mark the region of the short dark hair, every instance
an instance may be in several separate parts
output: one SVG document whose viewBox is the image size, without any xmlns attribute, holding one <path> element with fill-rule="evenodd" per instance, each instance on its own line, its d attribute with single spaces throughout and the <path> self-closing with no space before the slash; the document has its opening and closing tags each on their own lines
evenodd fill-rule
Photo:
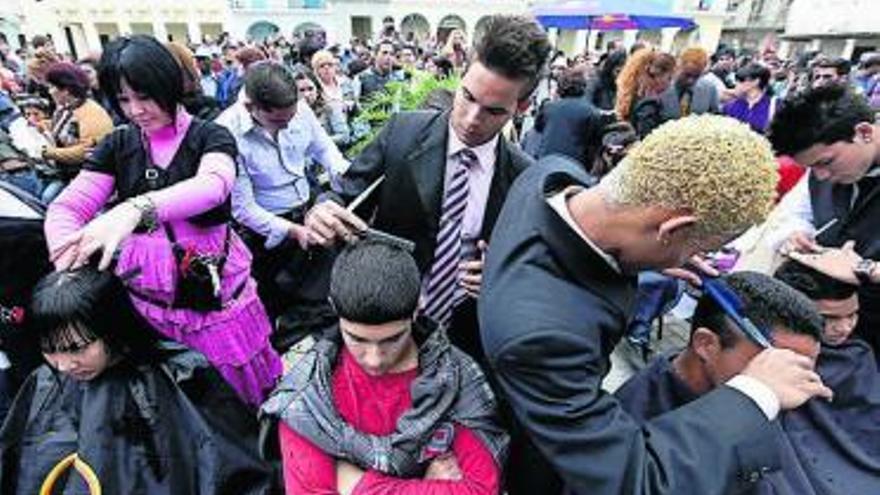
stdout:
<svg viewBox="0 0 880 495">
<path fill-rule="evenodd" d="M 156 102 L 160 108 L 173 117 L 184 96 L 183 79 L 183 71 L 172 53 L 153 37 L 144 35 L 136 35 L 128 37 L 120 37 L 110 42 L 105 48 L 99 64 L 98 76 L 100 87 L 107 95 L 114 110 L 121 115 L 125 115 L 118 100 L 123 81 L 136 92 L 143 94 Z"/>
<path fill-rule="evenodd" d="M 820 57 L 814 62 L 813 68 L 834 68 L 839 76 L 841 76 L 849 74 L 851 67 L 851 63 L 847 59 L 840 57 Z"/>
<path fill-rule="evenodd" d="M 35 49 L 40 48 L 46 45 L 51 42 L 51 38 L 46 35 L 39 34 L 32 37 L 31 44 Z"/>
<path fill-rule="evenodd" d="M 757 79 L 761 89 L 767 88 L 771 75 L 769 68 L 762 64 L 755 62 L 750 62 L 736 71 L 735 74 L 735 79 L 738 81 L 752 80 Z"/>
<path fill-rule="evenodd" d="M 353 322 L 365 324 L 380 324 L 412 318 L 417 307 L 421 286 L 419 270 L 414 259 L 407 251 L 385 242 L 370 240 L 362 240 L 345 248 L 337 258 L 332 269 L 330 284 L 330 299 L 340 317 Z"/>
<path fill-rule="evenodd" d="M 830 144 L 841 141 L 852 141 L 855 134 L 855 126 L 862 122 L 874 123 L 874 113 L 866 99 L 843 85 L 828 85 L 820 87 L 807 89 L 789 96 L 780 106 L 771 123 L 768 136 L 777 154 L 793 155 L 807 149 L 816 144 Z"/>
<path fill-rule="evenodd" d="M 143 361 L 153 358 L 159 339 L 158 335 L 136 310 L 122 281 L 111 272 L 89 266 L 75 271 L 62 271 L 51 273 L 39 281 L 34 289 L 31 304 L 31 323 L 44 353 L 61 352 L 81 338 L 88 342 L 101 339 L 115 352 Z"/>
<path fill-rule="evenodd" d="M 377 42 L 373 48 L 373 53 L 378 53 L 383 45 L 390 45 L 393 53 L 397 53 L 398 49 L 398 45 L 392 40 L 388 39 L 382 39 Z"/>
<path fill-rule="evenodd" d="M 742 301 L 742 313 L 759 328 L 772 332 L 775 327 L 783 327 L 789 332 L 807 335 L 820 340 L 824 326 L 823 321 L 814 304 L 808 297 L 780 281 L 761 273 L 744 271 L 731 274 L 724 278 L 725 283 Z M 723 349 L 731 347 L 745 337 L 712 298 L 704 294 L 699 301 L 692 320 L 692 331 L 701 327 L 709 329 L 718 335 Z"/>
<path fill-rule="evenodd" d="M 586 91 L 587 82 L 582 70 L 573 69 L 567 69 L 559 76 L 557 84 L 557 93 L 560 98 L 569 97 L 583 97 Z"/>
<path fill-rule="evenodd" d="M 296 104 L 298 99 L 297 86 L 293 73 L 286 66 L 273 61 L 266 60 L 254 63 L 248 69 L 245 76 L 245 90 L 248 97 L 253 104 L 265 110 L 289 107 Z"/>
<path fill-rule="evenodd" d="M 474 44 L 474 58 L 491 70 L 511 79 L 527 80 L 524 91 L 520 96 L 520 101 L 528 98 L 537 86 L 538 82 L 545 72 L 547 60 L 552 47 L 543 28 L 532 18 L 514 15 L 492 15 L 481 21 L 482 27 Z"/>
<path fill-rule="evenodd" d="M 856 286 L 838 280 L 798 262 L 790 260 L 783 263 L 776 271 L 774 277 L 804 294 L 813 301 L 822 300 L 832 300 L 836 301 L 848 299 L 858 291 Z"/>
</svg>

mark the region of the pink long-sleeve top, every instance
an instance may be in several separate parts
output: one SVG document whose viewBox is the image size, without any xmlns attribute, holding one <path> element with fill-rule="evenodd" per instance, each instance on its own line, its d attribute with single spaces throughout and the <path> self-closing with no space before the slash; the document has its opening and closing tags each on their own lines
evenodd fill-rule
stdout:
<svg viewBox="0 0 880 495">
<path fill-rule="evenodd" d="M 366 373 L 347 350 L 343 349 L 332 379 L 332 393 L 337 410 L 344 420 L 360 431 L 376 435 L 388 435 L 394 431 L 398 419 L 411 405 L 410 385 L 417 378 L 418 369 L 374 377 Z M 367 471 L 353 491 L 353 495 L 492 495 L 499 493 L 500 469 L 488 449 L 474 433 L 460 425 L 456 425 L 452 449 L 462 474 L 462 479 L 457 481 L 395 478 L 373 470 Z M 283 461 L 286 494 L 337 495 L 336 461 L 282 422 L 278 427 Z"/>
<path fill-rule="evenodd" d="M 197 174 L 193 177 L 161 190 L 148 193 L 156 207 L 159 220 L 163 222 L 172 222 L 180 238 L 196 235 L 191 224 L 177 222 L 208 210 L 222 203 L 229 195 L 235 179 L 235 166 L 233 160 L 214 159 L 209 156 L 200 162 Z M 115 187 L 115 176 L 108 174 L 84 169 L 49 207 L 45 228 L 50 251 L 56 248 L 95 217 L 111 196 Z M 152 161 L 159 167 L 167 168 L 171 163 L 176 152 L 181 145 L 193 118 L 184 110 L 180 110 L 174 123 L 146 136 L 149 141 Z"/>
</svg>

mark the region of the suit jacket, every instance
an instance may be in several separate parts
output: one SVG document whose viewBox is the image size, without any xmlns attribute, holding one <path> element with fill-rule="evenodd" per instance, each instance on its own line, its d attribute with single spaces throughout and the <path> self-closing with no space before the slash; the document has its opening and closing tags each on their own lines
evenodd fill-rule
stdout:
<svg viewBox="0 0 880 495">
<path fill-rule="evenodd" d="M 539 150 L 538 158 L 555 153 L 563 154 L 580 162 L 586 169 L 590 169 L 601 144 L 601 134 L 603 121 L 600 113 L 585 97 L 567 97 L 546 104 L 544 109 L 545 119 L 545 126 L 542 132 L 543 137 Z"/>
<path fill-rule="evenodd" d="M 344 203 L 350 202 L 383 173 L 386 177 L 378 191 L 356 211 L 362 218 L 371 219 L 375 228 L 410 240 L 415 243 L 414 257 L 423 276 L 431 269 L 439 227 L 444 189 L 449 112 L 421 111 L 395 114 L 375 138 L 354 161 L 342 179 L 339 190 Z M 488 240 L 513 180 L 534 161 L 501 136 L 499 140 L 493 174 L 481 231 L 481 238 Z M 452 342 L 479 360 L 480 355 L 475 306 L 469 298 L 454 315 L 450 337 Z"/>
<path fill-rule="evenodd" d="M 548 195 L 572 185 L 589 185 L 591 177 L 570 161 L 554 155 L 523 173 L 512 188 L 491 240 L 479 308 L 482 341 L 494 378 L 516 419 L 512 449 L 524 448 L 523 430 L 555 475 L 562 478 L 569 493 L 597 495 L 644 494 L 708 495 L 729 493 L 740 484 L 753 483 L 779 463 L 775 448 L 760 431 L 772 425 L 749 397 L 725 385 L 685 407 L 643 425 L 624 413 L 615 399 L 601 389 L 601 380 L 610 368 L 609 356 L 624 331 L 634 300 L 636 278 L 619 274 L 591 248 L 545 201 Z M 539 487 L 553 486 L 553 479 L 538 471 L 536 462 L 507 468 Z M 521 493 L 514 484 L 508 486 L 510 493 Z"/>
<path fill-rule="evenodd" d="M 698 114 L 711 113 L 716 114 L 720 112 L 719 96 L 716 87 L 708 80 L 704 76 L 697 80 L 692 89 L 692 94 L 690 106 L 690 111 L 691 115 Z M 679 94 L 675 84 L 672 84 L 660 97 L 663 109 L 663 116 L 665 120 L 676 119 L 681 117 L 680 103 Z"/>
</svg>

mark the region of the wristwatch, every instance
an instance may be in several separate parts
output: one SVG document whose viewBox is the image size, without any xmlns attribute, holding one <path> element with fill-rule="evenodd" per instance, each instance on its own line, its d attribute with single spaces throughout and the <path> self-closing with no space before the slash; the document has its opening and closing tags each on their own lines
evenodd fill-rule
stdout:
<svg viewBox="0 0 880 495">
<path fill-rule="evenodd" d="M 853 269 L 855 275 L 860 284 L 868 284 L 873 283 L 873 276 L 878 262 L 868 259 L 863 259 L 857 263 Z"/>
<path fill-rule="evenodd" d="M 136 208 L 140 213 L 140 219 L 137 226 L 149 232 L 153 232 L 158 228 L 159 224 L 156 208 L 152 200 L 147 195 L 142 195 L 129 198 L 126 202 Z"/>
</svg>

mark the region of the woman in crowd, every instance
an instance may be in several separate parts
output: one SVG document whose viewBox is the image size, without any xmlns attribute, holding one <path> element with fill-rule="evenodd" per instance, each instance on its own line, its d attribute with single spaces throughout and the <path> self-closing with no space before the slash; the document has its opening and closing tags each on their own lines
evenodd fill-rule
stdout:
<svg viewBox="0 0 880 495">
<path fill-rule="evenodd" d="M 319 50 L 311 57 L 311 67 L 319 82 L 326 102 L 337 102 L 341 103 L 347 117 L 355 105 L 355 93 L 351 80 L 340 74 L 339 69 L 339 61 L 332 53 L 326 50 Z"/>
<path fill-rule="evenodd" d="M 151 325 L 165 335 L 204 354 L 248 404 L 259 404 L 282 370 L 280 359 L 268 342 L 271 327 L 250 274 L 251 254 L 230 226 L 230 192 L 235 178 L 237 150 L 234 139 L 224 127 L 192 116 L 183 108 L 184 88 L 182 70 L 171 53 L 152 37 L 136 36 L 116 40 L 107 47 L 102 58 L 100 80 L 118 111 L 126 116 L 133 125 L 118 128 L 98 146 L 80 174 L 49 209 L 46 224 L 47 239 L 55 266 L 61 270 L 83 266 L 94 256 L 100 256 L 100 269 L 106 269 L 119 248 L 116 272 L 141 271 L 127 283 L 136 307 Z M 96 217 L 114 194 L 120 203 Z"/>
<path fill-rule="evenodd" d="M 617 90 L 615 110 L 620 120 L 627 121 L 632 124 L 641 139 L 662 123 L 662 107 L 659 100 L 659 95 L 665 91 L 670 85 L 676 65 L 675 57 L 667 53 L 648 48 L 643 48 L 633 53 L 625 63 L 617 79 Z"/>
<path fill-rule="evenodd" d="M 0 433 L 0 491 L 5 494 L 82 493 L 82 481 L 109 494 L 127 493 L 217 495 L 222 493 L 269 494 L 273 480 L 271 468 L 259 459 L 256 449 L 258 428 L 252 410 L 244 405 L 201 355 L 171 342 L 161 342 L 134 309 L 122 282 L 111 273 L 88 267 L 79 270 L 50 273 L 36 285 L 28 317 L 45 361 L 25 382 Z M 77 476 L 51 472 L 72 455 Z"/>
<path fill-rule="evenodd" d="M 186 46 L 175 42 L 169 42 L 164 45 L 175 58 L 183 73 L 183 97 L 181 102 L 188 113 L 203 120 L 213 120 L 221 113 L 220 105 L 214 97 L 205 94 L 200 83 L 202 76 L 193 54 Z"/>
<path fill-rule="evenodd" d="M 754 131 L 763 134 L 771 121 L 775 110 L 777 100 L 769 89 L 769 85 L 771 73 L 767 67 L 758 63 L 752 62 L 739 69 L 736 73 L 736 85 L 735 89 L 736 99 L 725 105 L 723 111 L 727 115 L 748 124 Z"/>
<path fill-rule="evenodd" d="M 459 29 L 453 29 L 449 34 L 446 43 L 441 52 L 441 54 L 451 62 L 456 71 L 461 71 L 467 61 L 467 43 L 465 35 L 463 31 Z"/>
<path fill-rule="evenodd" d="M 298 96 L 308 104 L 329 136 L 338 147 L 345 147 L 350 141 L 350 129 L 341 103 L 337 100 L 327 100 L 320 84 L 312 72 L 307 69 L 296 70 L 294 77 L 297 85 Z"/>
<path fill-rule="evenodd" d="M 48 202 L 55 198 L 66 183 L 76 175 L 86 159 L 87 153 L 106 135 L 114 129 L 111 117 L 99 104 L 89 97 L 90 83 L 88 76 L 80 67 L 71 63 L 61 62 L 50 66 L 46 74 L 46 79 L 51 97 L 55 104 L 56 109 L 52 117 L 50 131 L 53 144 L 43 151 L 43 158 L 54 162 L 59 172 L 59 180 L 48 184 L 42 195 L 43 202 Z"/>
<path fill-rule="evenodd" d="M 616 102 L 617 88 L 616 80 L 622 69 L 627 59 L 626 51 L 622 50 L 616 50 L 607 55 L 602 63 L 597 75 L 592 81 L 587 90 L 587 96 L 593 105 L 602 110 L 613 110 Z"/>
</svg>

